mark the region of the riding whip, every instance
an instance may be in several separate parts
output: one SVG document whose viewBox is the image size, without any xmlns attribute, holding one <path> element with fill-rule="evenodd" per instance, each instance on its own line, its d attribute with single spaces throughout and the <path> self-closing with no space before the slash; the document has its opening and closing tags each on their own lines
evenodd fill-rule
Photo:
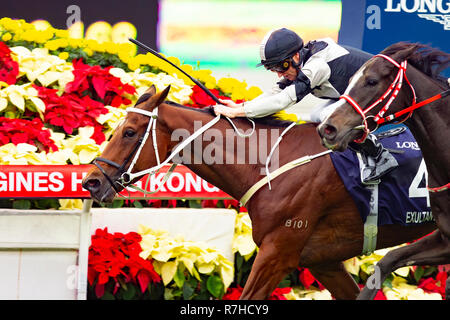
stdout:
<svg viewBox="0 0 450 320">
<path fill-rule="evenodd" d="M 132 38 L 129 38 L 129 42 L 130 41 L 159 58 L 165 61 L 174 67 L 185 75 L 192 81 L 197 85 L 217 103 L 222 104 L 218 99 L 218 98 L 211 93 L 203 84 L 196 79 L 192 77 L 183 70 L 177 66 L 157 52 L 151 48 L 140 42 L 139 41 Z"/>
</svg>

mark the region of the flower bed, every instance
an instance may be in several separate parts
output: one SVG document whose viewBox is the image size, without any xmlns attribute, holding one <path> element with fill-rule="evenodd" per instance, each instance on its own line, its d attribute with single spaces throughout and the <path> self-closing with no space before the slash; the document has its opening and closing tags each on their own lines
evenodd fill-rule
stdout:
<svg viewBox="0 0 450 320">
<path fill-rule="evenodd" d="M 235 260 L 234 265 L 214 248 L 208 247 L 205 243 L 186 241 L 180 237 L 174 238 L 164 231 L 151 229 L 145 226 L 139 226 L 137 233 L 131 232 L 127 234 L 117 233 L 111 234 L 104 230 L 98 229 L 92 237 L 89 260 L 89 299 L 160 299 L 207 300 L 212 299 L 239 300 L 258 249 L 251 239 L 251 223 L 247 212 L 243 210 L 236 216 L 235 231 L 232 247 Z M 444 297 L 447 274 L 442 267 L 408 267 L 399 269 L 387 278 L 376 297 L 377 300 L 440 299 Z M 334 298 L 314 277 L 307 268 L 297 268 L 282 281 L 268 299 L 275 300 L 301 300 L 305 299 L 328 300 Z M 388 249 L 380 250 L 369 256 L 356 257 L 346 261 L 345 266 L 357 283 L 361 286 L 373 271 L 373 265 L 387 253 Z"/>
<path fill-rule="evenodd" d="M 88 164 L 101 153 L 114 129 L 125 115 L 125 109 L 135 103 L 140 95 L 152 84 L 160 91 L 170 84 L 169 100 L 196 108 L 213 104 L 212 99 L 183 74 L 168 64 L 150 54 L 136 54 L 132 44 L 99 43 L 93 40 L 68 38 L 68 31 L 51 28 L 40 30 L 22 20 L 2 18 L 0 22 L 0 164 Z M 245 208 L 238 208 L 237 201 L 161 200 L 118 200 L 107 206 L 195 207 L 234 207 L 238 212 L 233 249 L 235 256 L 234 266 L 216 251 L 203 245 L 170 238 L 166 235 L 141 226 L 140 233 L 111 234 L 104 230 L 96 230 L 90 250 L 89 297 L 93 299 L 235 299 L 239 297 L 247 279 L 257 250 L 251 236 L 251 223 Z M 414 298 L 439 298 L 443 295 L 447 274 L 442 267 L 407 267 L 396 271 L 385 282 L 379 298 L 399 299 Z M 250 100 L 262 93 L 258 87 L 248 87 L 246 83 L 230 78 L 215 79 L 209 71 L 182 64 L 175 56 L 167 58 L 200 81 L 217 96 L 237 101 Z M 285 278 L 270 297 L 274 299 L 330 299 L 330 295 L 308 270 L 299 268 Z M 373 269 L 373 264 L 387 252 L 383 249 L 368 257 L 356 257 L 344 263 L 358 284 L 363 284 Z M 26 200 L 2 201 L 2 206 L 25 209 L 58 207 L 64 209 L 81 208 L 81 200 L 64 199 L 56 203 L 52 200 Z M 297 121 L 297 116 L 279 112 L 278 118 Z M 161 246 L 155 250 L 155 243 Z"/>
</svg>

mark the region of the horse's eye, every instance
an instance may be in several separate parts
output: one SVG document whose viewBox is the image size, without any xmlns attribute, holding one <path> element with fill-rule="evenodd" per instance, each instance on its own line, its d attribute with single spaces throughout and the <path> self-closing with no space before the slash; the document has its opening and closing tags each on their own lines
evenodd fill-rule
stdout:
<svg viewBox="0 0 450 320">
<path fill-rule="evenodd" d="M 367 79 L 366 83 L 368 84 L 366 85 L 373 86 L 374 86 L 378 84 L 378 80 L 374 79 Z"/>
<path fill-rule="evenodd" d="M 134 130 L 128 129 L 124 132 L 123 136 L 129 138 L 133 137 L 136 133 Z"/>
</svg>

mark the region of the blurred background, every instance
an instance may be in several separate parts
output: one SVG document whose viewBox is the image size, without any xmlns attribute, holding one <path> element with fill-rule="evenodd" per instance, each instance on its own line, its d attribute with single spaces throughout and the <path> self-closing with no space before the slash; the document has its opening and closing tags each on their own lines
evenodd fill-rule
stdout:
<svg viewBox="0 0 450 320">
<path fill-rule="evenodd" d="M 265 34 L 271 30 L 285 27 L 295 31 L 302 37 L 305 42 L 322 37 L 330 37 L 337 41 L 341 15 L 341 0 L 306 0 L 302 1 L 282 0 L 267 0 L 263 1 L 253 0 L 236 1 L 218 0 L 161 0 L 158 40 L 159 49 L 165 53 L 176 56 L 188 63 L 194 65 L 200 62 L 200 67 L 213 70 L 213 74 L 219 77 L 229 76 L 245 81 L 250 85 L 255 85 L 264 90 L 269 90 L 277 78 L 275 74 L 268 72 L 262 67 L 256 68 L 256 64 L 260 62 L 259 53 L 259 45 Z"/>
<path fill-rule="evenodd" d="M 129 0 L 125 1 L 95 0 L 67 0 L 39 2 L 32 0 L 23 0 L 20 6 L 10 0 L 2 5 L 2 15 L 13 18 L 21 18 L 29 22 L 34 22 L 45 29 L 45 21 L 57 28 L 65 29 L 70 27 L 73 37 L 83 37 L 99 40 L 127 41 L 128 36 L 133 37 L 168 56 L 175 56 L 183 62 L 202 69 L 210 69 L 216 78 L 229 76 L 259 87 L 264 90 L 270 89 L 276 79 L 276 75 L 254 66 L 259 62 L 259 45 L 265 34 L 273 29 L 285 27 L 296 31 L 306 41 L 323 37 L 330 37 L 337 41 L 341 15 L 341 0 Z"/>
<path fill-rule="evenodd" d="M 49 1 L 21 0 L 20 5 L 12 1 L 2 1 L 2 16 L 23 19 L 45 29 L 49 22 L 54 28 L 69 29 L 70 37 L 94 39 L 101 41 L 127 42 L 129 37 L 135 38 L 167 56 L 178 57 L 182 63 L 191 65 L 195 68 L 210 69 L 215 78 L 232 77 L 245 82 L 250 86 L 258 86 L 264 91 L 269 90 L 277 80 L 277 75 L 255 66 L 259 61 L 259 45 L 265 34 L 271 30 L 284 27 L 294 30 L 302 37 L 305 43 L 310 40 L 329 37 L 341 44 L 349 45 L 376 54 L 389 45 L 399 41 L 421 42 L 450 52 L 450 3 L 442 0 L 229 0 L 132 0 L 122 1 L 100 0 L 69 0 Z M 296 114 L 308 114 L 309 107 L 314 104 L 314 98 L 308 97 L 304 107 L 295 106 Z M 449 69 L 443 74 L 450 76 Z"/>
</svg>

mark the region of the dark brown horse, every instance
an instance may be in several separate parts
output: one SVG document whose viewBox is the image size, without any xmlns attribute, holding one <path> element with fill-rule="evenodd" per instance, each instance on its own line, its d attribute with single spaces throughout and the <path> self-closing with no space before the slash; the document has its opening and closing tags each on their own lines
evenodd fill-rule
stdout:
<svg viewBox="0 0 450 320">
<path fill-rule="evenodd" d="M 438 74 L 450 64 L 450 55 L 420 44 L 397 43 L 385 49 L 381 54 L 388 57 L 376 56 L 363 65 L 351 80 L 342 100 L 336 103 L 338 107 L 318 128 L 319 133 L 323 138 L 323 144 L 335 150 L 344 150 L 350 141 L 361 138 L 361 131 L 354 127 L 361 128 L 367 125 L 369 130 L 374 128 L 376 119 L 381 123 L 385 119 L 390 120 L 389 115 L 394 115 L 403 109 L 408 108 L 416 102 L 429 101 L 430 96 L 438 99 L 414 110 L 412 114 L 407 112 L 395 120 L 403 120 L 409 116 L 404 123 L 409 127 L 420 147 L 427 167 L 431 209 L 439 229 L 431 235 L 413 244 L 389 252 L 378 264 L 381 281 L 395 269 L 409 265 L 433 265 L 450 263 L 450 188 L 446 189 L 450 182 L 450 115 L 449 82 Z M 406 77 L 403 73 L 403 86 L 389 108 L 385 107 L 386 99 L 377 105 L 378 98 L 384 95 L 399 73 L 399 64 L 406 67 Z M 361 294 L 360 299 L 372 299 L 377 291 L 365 288 Z M 450 277 L 446 293 L 449 299 Z M 378 113 L 382 107 L 385 111 L 384 115 Z M 364 117 L 367 122 L 360 126 Z"/>
<path fill-rule="evenodd" d="M 350 274 L 344 268 L 342 261 L 361 254 L 363 246 L 363 222 L 355 204 L 343 185 L 328 154 L 292 170 L 271 181 L 272 191 L 266 185 L 257 191 L 246 205 L 252 222 L 253 238 L 259 249 L 241 299 L 266 299 L 283 278 L 299 265 L 310 268 L 311 272 L 332 294 L 336 299 L 355 299 L 360 291 Z M 183 163 L 195 173 L 238 200 L 261 178 L 261 165 L 253 164 L 239 164 L 235 150 L 225 149 L 225 142 L 204 137 L 214 129 L 216 137 L 226 137 L 226 131 L 231 129 L 230 123 L 222 118 L 210 129 L 196 139 L 192 144 L 200 143 L 200 148 L 193 147 L 190 155 L 183 154 Z M 130 164 L 131 155 L 135 153 L 141 137 L 149 126 L 149 116 L 135 112 L 128 113 L 124 123 L 117 128 L 111 140 L 102 154 L 103 160 L 98 163 L 99 167 L 94 167 L 84 179 L 83 185 L 97 201 L 112 201 L 116 193 L 111 183 L 119 190 L 123 189 L 117 182 Z M 215 118 L 210 112 L 180 106 L 164 101 L 168 93 L 169 87 L 158 94 L 153 86 L 147 93 L 147 99 L 139 99 L 136 108 L 152 113 L 157 107 L 157 120 L 154 134 L 161 162 L 169 156 L 179 142 L 173 133 L 181 129 L 194 133 L 196 123 L 200 122 L 204 125 Z M 297 125 L 284 136 L 279 149 L 280 166 L 302 156 L 315 154 L 325 151 L 317 134 L 315 124 Z M 377 248 L 385 248 L 417 239 L 435 229 L 434 223 L 413 226 L 387 225 L 379 228 Z M 286 123 L 268 124 L 262 120 L 257 122 L 255 134 L 258 138 L 258 148 L 270 149 L 274 134 L 279 136 L 279 130 L 284 130 Z M 153 139 L 148 138 L 132 172 L 140 171 L 156 165 Z M 207 164 L 203 161 L 193 161 L 202 157 L 201 151 L 216 146 L 216 153 L 234 161 L 219 161 Z M 233 119 L 239 130 L 246 131 L 252 127 L 247 119 Z M 248 141 L 243 146 L 247 152 L 250 148 Z M 262 133 L 267 134 L 267 139 L 260 139 Z M 240 138 L 233 134 L 236 144 Z M 117 169 L 123 164 L 122 170 Z"/>
</svg>

